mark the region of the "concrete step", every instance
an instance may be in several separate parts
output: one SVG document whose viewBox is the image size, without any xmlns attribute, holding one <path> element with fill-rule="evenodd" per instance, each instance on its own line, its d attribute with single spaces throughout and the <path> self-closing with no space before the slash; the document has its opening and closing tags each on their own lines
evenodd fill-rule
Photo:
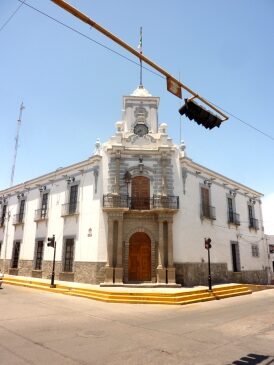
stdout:
<svg viewBox="0 0 274 365">
<path fill-rule="evenodd" d="M 182 288 L 173 292 L 163 292 L 163 290 L 158 290 L 147 292 L 140 292 L 140 289 L 136 292 L 121 290 L 119 292 L 119 288 L 115 288 L 115 290 L 105 290 L 99 287 L 97 289 L 73 286 L 69 283 L 63 285 L 61 284 L 56 284 L 56 288 L 50 288 L 50 284 L 43 281 L 13 277 L 4 277 L 4 282 L 8 284 L 15 285 L 48 291 L 49 292 L 62 293 L 68 295 L 81 297 L 112 303 L 145 304 L 174 304 L 181 305 L 227 298 L 241 295 L 252 294 L 251 290 L 243 285 L 238 284 L 213 287 L 212 291 L 205 289 L 195 289 L 191 290 Z"/>
</svg>

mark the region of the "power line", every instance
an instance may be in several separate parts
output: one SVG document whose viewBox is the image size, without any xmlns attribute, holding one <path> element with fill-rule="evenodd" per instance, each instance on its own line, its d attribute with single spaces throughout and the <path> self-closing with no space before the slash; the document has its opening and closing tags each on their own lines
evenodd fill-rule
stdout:
<svg viewBox="0 0 274 365">
<path fill-rule="evenodd" d="M 211 103 L 215 106 L 231 116 L 239 121 L 245 125 L 251 128 L 265 136 L 274 141 L 274 137 L 266 133 L 250 124 L 244 121 L 238 117 L 229 112 L 225 110 L 221 107 L 213 103 Z"/>
<path fill-rule="evenodd" d="M 134 64 L 140 67 L 139 63 L 131 59 L 117 51 L 116 51 L 111 48 L 92 38 L 70 26 L 53 17 L 42 11 L 27 3 L 24 2 L 27 0 L 17 0 L 21 3 L 20 5 L 16 11 L 20 8 L 20 6 L 24 4 L 26 6 L 41 14 L 72 31 L 82 36 L 96 44 L 121 57 Z M 228 114 L 235 119 L 239 121 L 243 124 L 256 131 L 257 132 L 274 141 L 274 137 L 255 127 L 251 124 L 246 122 L 240 118 L 231 113 L 227 111 L 221 107 L 211 102 L 211 104 L 220 109 L 227 114 Z M 162 75 L 145 66 L 143 66 L 144 69 L 157 76 L 163 79 L 167 79 Z"/>
<path fill-rule="evenodd" d="M 27 0 L 22 0 L 21 3 L 9 17 L 3 25 L 1 26 L 0 31 L 1 32 L 10 21 L 22 6 L 25 2 Z"/>
</svg>

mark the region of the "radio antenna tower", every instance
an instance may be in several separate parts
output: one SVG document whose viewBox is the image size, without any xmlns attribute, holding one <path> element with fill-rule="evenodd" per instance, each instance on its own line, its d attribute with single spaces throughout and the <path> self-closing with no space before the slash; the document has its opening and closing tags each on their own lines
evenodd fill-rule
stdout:
<svg viewBox="0 0 274 365">
<path fill-rule="evenodd" d="M 19 118 L 17 121 L 17 127 L 15 139 L 15 145 L 13 162 L 11 176 L 10 183 L 10 187 L 14 186 L 13 185 L 14 176 L 16 163 L 17 154 L 19 142 L 19 136 L 20 128 L 22 120 L 21 121 L 23 109 L 25 109 L 25 107 L 22 102 L 20 107 Z"/>
</svg>

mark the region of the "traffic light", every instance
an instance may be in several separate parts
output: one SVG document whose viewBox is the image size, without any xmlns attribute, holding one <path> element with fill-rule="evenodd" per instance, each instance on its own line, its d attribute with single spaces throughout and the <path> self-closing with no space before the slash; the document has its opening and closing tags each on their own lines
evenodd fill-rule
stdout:
<svg viewBox="0 0 274 365">
<path fill-rule="evenodd" d="M 55 237 L 53 234 L 53 237 L 48 237 L 47 247 L 48 246 L 49 247 L 53 247 L 54 249 L 55 241 Z"/>
<path fill-rule="evenodd" d="M 196 103 L 192 100 L 185 99 L 185 104 L 179 109 L 179 113 L 182 115 L 186 115 L 190 120 L 193 120 L 200 125 L 201 123 L 206 129 L 211 129 L 215 127 L 220 127 L 222 121 L 220 118 Z"/>
<path fill-rule="evenodd" d="M 205 237 L 205 249 L 210 249 L 212 247 L 211 244 L 211 239 L 209 238 L 206 239 Z"/>
</svg>

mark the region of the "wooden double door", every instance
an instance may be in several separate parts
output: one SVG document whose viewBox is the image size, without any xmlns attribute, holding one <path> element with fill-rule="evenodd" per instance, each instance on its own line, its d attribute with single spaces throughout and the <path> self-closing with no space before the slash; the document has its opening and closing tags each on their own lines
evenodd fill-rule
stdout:
<svg viewBox="0 0 274 365">
<path fill-rule="evenodd" d="M 151 281 L 151 242 L 149 237 L 145 233 L 141 232 L 137 232 L 131 236 L 129 243 L 129 251 L 128 274 L 128 280 L 134 282 Z"/>
</svg>

